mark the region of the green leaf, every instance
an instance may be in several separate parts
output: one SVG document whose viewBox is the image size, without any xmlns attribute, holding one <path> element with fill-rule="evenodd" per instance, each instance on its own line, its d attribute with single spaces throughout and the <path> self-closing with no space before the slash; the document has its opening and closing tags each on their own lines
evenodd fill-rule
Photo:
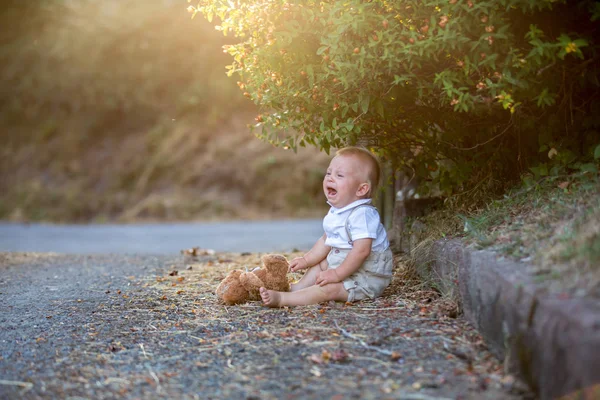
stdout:
<svg viewBox="0 0 600 400">
<path fill-rule="evenodd" d="M 594 151 L 594 159 L 598 160 L 599 158 L 600 160 L 600 144 L 598 145 L 597 146 Z"/>
<path fill-rule="evenodd" d="M 354 127 L 354 122 L 352 118 L 348 118 L 347 122 L 346 120 L 346 126 L 347 124 L 348 131 L 352 131 Z"/>
<path fill-rule="evenodd" d="M 585 172 L 597 173 L 598 172 L 598 168 L 595 163 L 585 163 L 587 164 L 583 164 L 579 167 L 580 171 Z"/>
<path fill-rule="evenodd" d="M 530 167 L 530 170 L 534 173 L 536 177 L 540 177 L 547 176 L 548 174 L 548 168 L 546 164 L 541 164 L 535 167 Z"/>
<path fill-rule="evenodd" d="M 369 95 L 365 95 L 360 97 L 360 104 L 362 112 L 366 114 L 367 113 L 369 109 L 370 97 Z"/>
<path fill-rule="evenodd" d="M 383 103 L 381 100 L 377 100 L 376 102 L 375 100 L 375 107 L 378 115 L 382 118 L 386 117 L 385 116 L 384 104 Z"/>
<path fill-rule="evenodd" d="M 318 55 L 322 55 L 329 47 L 330 46 L 322 46 L 317 50 L 316 54 Z"/>
</svg>

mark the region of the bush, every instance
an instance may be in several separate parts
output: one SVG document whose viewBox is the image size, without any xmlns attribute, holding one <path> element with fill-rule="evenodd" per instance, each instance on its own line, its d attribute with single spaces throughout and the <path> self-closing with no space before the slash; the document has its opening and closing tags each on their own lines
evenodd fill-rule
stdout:
<svg viewBox="0 0 600 400">
<path fill-rule="evenodd" d="M 446 195 L 461 190 L 486 175 L 507 180 L 550 158 L 564 166 L 591 158 L 595 147 L 599 143 L 598 56 L 597 36 L 600 7 L 596 1 L 498 0 L 365 1 L 354 0 L 318 2 L 309 0 L 297 2 L 262 0 L 245 1 L 207 0 L 189 8 L 190 12 L 203 14 L 209 21 L 218 18 L 217 30 L 240 37 L 240 43 L 224 46 L 233 59 L 228 73 L 241 76 L 238 85 L 245 95 L 263 108 L 256 118 L 261 137 L 269 142 L 294 148 L 309 144 L 328 151 L 332 147 L 360 143 L 376 148 L 383 156 L 431 181 Z"/>
</svg>

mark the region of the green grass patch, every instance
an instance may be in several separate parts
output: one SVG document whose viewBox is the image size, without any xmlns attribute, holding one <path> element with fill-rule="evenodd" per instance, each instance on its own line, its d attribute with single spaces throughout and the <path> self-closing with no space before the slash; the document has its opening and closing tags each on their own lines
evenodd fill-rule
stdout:
<svg viewBox="0 0 600 400">
<path fill-rule="evenodd" d="M 525 180 L 518 186 L 509 190 L 499 198 L 493 199 L 483 195 L 474 195 L 471 203 L 464 203 L 459 207 L 446 207 L 423 218 L 427 228 L 421 237 L 425 242 L 451 236 L 460 237 L 475 248 L 492 250 L 515 260 L 521 261 L 536 283 L 550 292 L 563 293 L 580 296 L 589 295 L 600 296 L 600 180 L 597 170 L 586 170 L 571 174 L 547 177 L 535 181 Z M 451 199 L 446 203 L 453 204 Z"/>
</svg>

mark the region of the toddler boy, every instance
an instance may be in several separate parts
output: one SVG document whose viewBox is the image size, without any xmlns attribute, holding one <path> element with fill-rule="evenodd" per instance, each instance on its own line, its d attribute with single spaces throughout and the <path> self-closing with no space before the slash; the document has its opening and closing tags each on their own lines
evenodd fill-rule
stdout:
<svg viewBox="0 0 600 400">
<path fill-rule="evenodd" d="M 323 181 L 323 191 L 331 207 L 323 222 L 324 234 L 306 254 L 290 261 L 290 270 L 295 271 L 309 268 L 299 282 L 292 284 L 290 292 L 279 292 L 261 288 L 260 293 L 264 304 L 273 307 L 315 304 L 331 300 L 338 301 L 351 302 L 379 296 L 392 280 L 393 259 L 385 229 L 381 223 L 377 209 L 371 205 L 371 198 L 379 182 L 380 168 L 377 159 L 366 149 L 358 147 L 347 147 L 339 150 L 330 163 Z"/>
</svg>

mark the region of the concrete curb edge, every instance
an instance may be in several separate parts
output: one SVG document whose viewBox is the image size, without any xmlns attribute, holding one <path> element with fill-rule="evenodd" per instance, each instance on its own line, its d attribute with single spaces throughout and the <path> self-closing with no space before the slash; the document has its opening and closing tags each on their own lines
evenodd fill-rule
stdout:
<svg viewBox="0 0 600 400">
<path fill-rule="evenodd" d="M 470 249 L 459 240 L 441 240 L 434 243 L 427 254 L 414 254 L 420 270 L 425 269 L 442 280 L 445 286 L 454 285 L 460 296 L 465 316 L 483 336 L 491 350 L 497 357 L 504 359 L 510 371 L 518 375 L 543 399 L 553 399 L 579 392 L 585 398 L 591 387 L 596 395 L 600 389 L 600 300 L 584 298 L 560 298 L 536 291 L 532 278 L 523 273 L 523 265 L 502 257 L 491 251 Z"/>
</svg>

